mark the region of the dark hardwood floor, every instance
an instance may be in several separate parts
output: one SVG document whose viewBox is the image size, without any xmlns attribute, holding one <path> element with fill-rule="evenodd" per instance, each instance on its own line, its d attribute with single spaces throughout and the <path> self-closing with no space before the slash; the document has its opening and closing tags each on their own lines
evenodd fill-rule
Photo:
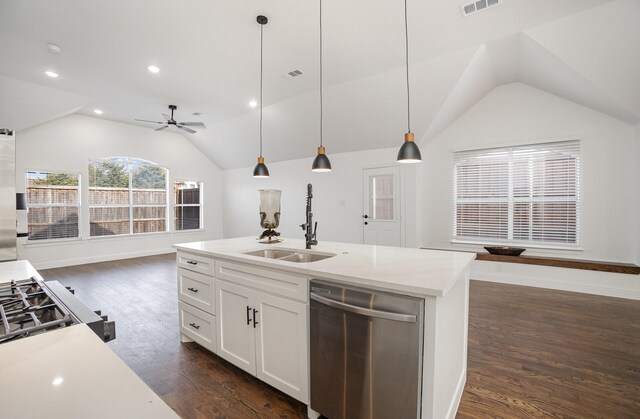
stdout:
<svg viewBox="0 0 640 419">
<path fill-rule="evenodd" d="M 458 414 L 458 418 L 508 418 L 575 417 L 640 418 L 640 302 L 635 301 L 484 282 L 472 281 L 470 297 L 469 358 L 467 383 Z M 93 309 L 101 309 L 116 321 L 117 339 L 107 344 L 166 402 L 183 418 L 303 418 L 307 409 L 304 405 L 261 382 L 193 343 L 179 343 L 175 260 L 173 255 L 155 256 L 40 271 L 45 280 L 57 280 L 75 289 L 77 296 Z"/>
</svg>

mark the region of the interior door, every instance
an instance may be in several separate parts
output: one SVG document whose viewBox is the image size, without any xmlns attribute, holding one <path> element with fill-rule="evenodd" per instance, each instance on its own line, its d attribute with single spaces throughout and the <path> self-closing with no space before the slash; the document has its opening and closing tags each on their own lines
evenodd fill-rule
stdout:
<svg viewBox="0 0 640 419">
<path fill-rule="evenodd" d="M 363 169 L 363 216 L 362 220 L 363 226 L 363 244 L 394 246 L 401 246 L 401 226 L 400 173 L 398 165 L 379 168 Z"/>
<path fill-rule="evenodd" d="M 259 310 L 258 318 L 259 324 L 256 330 L 256 345 L 257 377 L 265 382 L 305 403 L 309 401 L 308 388 L 308 371 L 307 304 L 263 293 L 256 293 L 255 298 L 256 304 Z"/>
<path fill-rule="evenodd" d="M 255 336 L 253 320 L 254 316 L 253 309 L 257 309 L 253 304 L 252 291 L 237 285 L 220 280 L 216 280 L 217 325 L 219 332 L 219 338 L 217 344 L 217 354 L 231 363 L 254 375 L 256 374 L 255 355 Z"/>
</svg>

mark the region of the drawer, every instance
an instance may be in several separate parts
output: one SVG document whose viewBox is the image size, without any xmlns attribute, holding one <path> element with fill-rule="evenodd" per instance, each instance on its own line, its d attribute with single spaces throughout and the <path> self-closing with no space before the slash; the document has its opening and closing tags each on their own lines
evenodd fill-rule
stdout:
<svg viewBox="0 0 640 419">
<path fill-rule="evenodd" d="M 182 252 L 177 252 L 177 266 L 183 268 L 196 272 L 201 273 L 207 275 L 213 275 L 214 271 L 214 261 L 211 259 L 206 257 Z"/>
<path fill-rule="evenodd" d="M 180 332 L 202 346 L 215 353 L 216 349 L 215 317 L 203 311 L 189 305 L 183 302 L 179 302 L 179 310 Z"/>
<path fill-rule="evenodd" d="M 182 268 L 178 268 L 178 299 L 185 302 L 210 314 L 215 315 L 214 282 L 214 278 L 210 276 L 205 275 Z"/>
<path fill-rule="evenodd" d="M 269 292 L 277 295 L 294 299 L 306 302 L 308 301 L 308 280 L 305 276 L 293 274 L 286 272 L 221 260 L 217 260 L 215 267 L 215 277 L 256 289 Z"/>
</svg>

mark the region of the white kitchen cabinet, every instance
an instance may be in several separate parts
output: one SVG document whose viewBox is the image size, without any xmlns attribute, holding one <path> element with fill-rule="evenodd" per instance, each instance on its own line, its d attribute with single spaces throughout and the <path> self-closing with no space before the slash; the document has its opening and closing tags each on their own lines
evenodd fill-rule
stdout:
<svg viewBox="0 0 640 419">
<path fill-rule="evenodd" d="M 308 404 L 308 351 L 307 328 L 308 309 L 306 304 L 223 281 L 216 280 L 216 300 L 218 309 L 217 322 L 218 333 L 217 350 L 218 355 L 276 388 L 303 402 Z"/>
<path fill-rule="evenodd" d="M 255 338 L 253 322 L 253 291 L 243 287 L 223 281 L 216 280 L 216 300 L 218 308 L 217 324 L 218 330 L 217 354 L 231 363 L 251 374 L 256 375 L 255 356 Z"/>
</svg>

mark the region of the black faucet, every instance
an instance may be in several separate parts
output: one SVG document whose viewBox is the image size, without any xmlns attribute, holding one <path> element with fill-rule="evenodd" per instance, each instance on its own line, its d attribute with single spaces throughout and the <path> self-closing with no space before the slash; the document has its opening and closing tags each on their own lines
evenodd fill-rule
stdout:
<svg viewBox="0 0 640 419">
<path fill-rule="evenodd" d="M 306 216 L 306 223 L 299 225 L 305 232 L 306 245 L 306 249 L 311 249 L 311 245 L 317 245 L 318 243 L 316 238 L 317 222 L 313 226 L 313 213 L 311 212 L 312 206 L 311 201 L 313 196 L 312 193 L 312 185 L 308 183 L 307 188 L 307 193 Z"/>
</svg>

